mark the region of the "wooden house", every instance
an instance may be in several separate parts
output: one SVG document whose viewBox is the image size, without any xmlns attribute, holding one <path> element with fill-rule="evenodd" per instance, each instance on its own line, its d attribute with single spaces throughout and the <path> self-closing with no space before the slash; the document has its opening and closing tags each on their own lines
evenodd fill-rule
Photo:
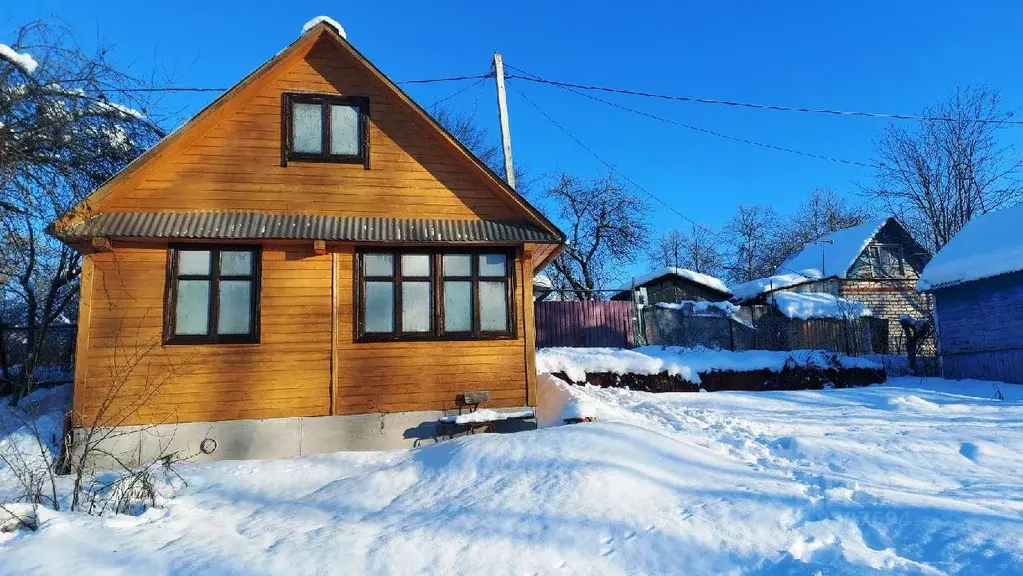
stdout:
<svg viewBox="0 0 1023 576">
<path fill-rule="evenodd" d="M 471 153 L 347 41 L 342 29 L 321 21 L 102 186 L 48 230 L 83 253 L 74 396 L 74 427 L 172 427 L 175 445 L 215 447 L 211 457 L 275 456 L 345 449 L 401 446 L 432 434 L 431 422 L 456 408 L 465 392 L 488 391 L 491 408 L 515 408 L 536 405 L 532 277 L 562 250 L 564 234 Z M 120 442 L 141 455 L 154 452 L 156 440 L 143 435 Z"/>
<path fill-rule="evenodd" d="M 709 275 L 678 267 L 665 267 L 634 279 L 632 288 L 613 295 L 610 300 L 623 301 L 634 301 L 633 291 L 639 291 L 646 294 L 644 304 L 670 303 L 674 304 L 689 301 L 701 302 L 705 301 L 714 302 L 727 301 L 732 294 L 721 280 Z"/>
<path fill-rule="evenodd" d="M 930 258 L 929 253 L 896 218 L 890 217 L 837 231 L 809 244 L 785 261 L 772 276 L 733 286 L 734 301 L 741 304 L 766 304 L 774 292 L 827 293 L 847 301 L 865 304 L 875 317 L 888 320 L 888 346 L 882 347 L 875 342 L 875 350 L 892 353 L 905 353 L 905 345 L 899 321 L 903 314 L 922 319 L 930 314 L 930 299 L 916 291 L 915 283 Z"/>
<path fill-rule="evenodd" d="M 975 217 L 934 256 L 919 279 L 918 289 L 933 296 L 938 349 L 942 376 L 955 379 L 974 378 L 1023 384 L 1023 234 L 1019 230 L 1023 217 L 1023 207 L 1018 206 Z"/>
</svg>

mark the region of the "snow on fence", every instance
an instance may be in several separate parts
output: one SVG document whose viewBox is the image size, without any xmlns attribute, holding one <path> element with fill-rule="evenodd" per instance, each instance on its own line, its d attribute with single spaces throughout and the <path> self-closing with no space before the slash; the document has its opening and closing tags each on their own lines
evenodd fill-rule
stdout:
<svg viewBox="0 0 1023 576">
<path fill-rule="evenodd" d="M 642 312 L 645 342 L 649 344 L 687 347 L 702 346 L 734 351 L 755 350 L 772 350 L 776 351 L 814 349 L 852 355 L 888 353 L 888 322 L 883 319 L 865 317 L 853 319 L 819 318 L 803 319 L 789 318 L 773 313 L 770 307 L 745 308 L 738 316 L 691 315 L 682 310 L 662 307 L 645 307 Z"/>
<path fill-rule="evenodd" d="M 584 301 L 580 302 L 535 302 L 536 344 L 538 348 L 559 346 L 574 347 L 605 347 L 628 348 L 636 345 L 635 315 L 633 303 L 625 301 Z"/>
</svg>

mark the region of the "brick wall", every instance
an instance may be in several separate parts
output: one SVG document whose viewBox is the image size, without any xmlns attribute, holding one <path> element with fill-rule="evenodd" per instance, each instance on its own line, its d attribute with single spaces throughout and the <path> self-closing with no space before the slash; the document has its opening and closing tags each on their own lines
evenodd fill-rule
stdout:
<svg viewBox="0 0 1023 576">
<path fill-rule="evenodd" d="M 898 320 L 904 313 L 916 318 L 923 318 L 931 316 L 932 304 L 931 299 L 928 295 L 918 293 L 915 288 L 916 278 L 903 279 L 848 279 L 842 281 L 839 289 L 841 298 L 864 303 L 872 310 L 874 317 L 883 318 L 889 320 L 889 352 L 895 354 L 906 352 L 905 340 Z M 920 351 L 924 354 L 933 354 L 935 350 L 934 340 L 930 339 Z"/>
</svg>

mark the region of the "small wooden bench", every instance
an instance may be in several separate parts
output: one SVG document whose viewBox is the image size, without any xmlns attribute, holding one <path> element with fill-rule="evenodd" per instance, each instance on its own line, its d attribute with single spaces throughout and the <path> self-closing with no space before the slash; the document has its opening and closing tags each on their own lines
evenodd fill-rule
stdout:
<svg viewBox="0 0 1023 576">
<path fill-rule="evenodd" d="M 480 405 L 489 402 L 492 394 L 488 391 L 465 392 L 455 399 L 459 407 L 458 415 L 450 415 L 438 419 L 436 428 L 435 441 L 444 437 L 451 438 L 458 434 L 496 433 L 496 425 L 500 422 L 514 420 L 526 420 L 536 417 L 533 409 L 515 412 L 498 412 L 488 409 L 479 410 Z"/>
</svg>

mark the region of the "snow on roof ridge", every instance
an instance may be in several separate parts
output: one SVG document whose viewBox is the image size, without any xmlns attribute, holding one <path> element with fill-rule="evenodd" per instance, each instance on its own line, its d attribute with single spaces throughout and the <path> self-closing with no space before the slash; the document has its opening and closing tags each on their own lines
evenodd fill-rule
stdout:
<svg viewBox="0 0 1023 576">
<path fill-rule="evenodd" d="M 806 245 L 776 269 L 775 274 L 778 275 L 800 269 L 800 275 L 810 271 L 816 272 L 820 276 L 845 278 L 848 271 L 863 250 L 890 218 L 884 218 L 836 231 Z M 824 255 L 823 270 L 821 269 L 822 261 L 822 246 Z"/>
<path fill-rule="evenodd" d="M 634 284 L 638 286 L 667 275 L 675 275 L 701 285 L 726 294 L 731 294 L 731 292 L 724 282 L 713 276 L 706 274 L 697 272 L 690 269 L 679 267 L 666 266 L 635 279 Z"/>
<path fill-rule="evenodd" d="M 9 61 L 23 70 L 26 74 L 31 74 L 36 70 L 38 63 L 29 53 L 19 53 L 6 44 L 0 43 L 0 58 Z"/>
<path fill-rule="evenodd" d="M 763 278 L 755 279 L 748 282 L 732 286 L 731 291 L 735 299 L 740 300 L 752 299 L 764 293 L 806 283 L 821 278 L 819 271 L 815 270 L 804 270 L 799 273 L 782 273 Z"/>
<path fill-rule="evenodd" d="M 346 32 L 340 23 L 330 17 L 323 15 L 315 17 L 304 24 L 302 28 L 302 34 L 304 34 L 322 22 L 334 28 L 341 37 L 347 39 Z"/>
<path fill-rule="evenodd" d="M 917 283 L 917 290 L 927 291 L 1023 270 L 1023 236 L 1018 229 L 1023 217 L 1023 204 L 975 216 L 940 250 L 933 257 L 924 269 Z"/>
</svg>

